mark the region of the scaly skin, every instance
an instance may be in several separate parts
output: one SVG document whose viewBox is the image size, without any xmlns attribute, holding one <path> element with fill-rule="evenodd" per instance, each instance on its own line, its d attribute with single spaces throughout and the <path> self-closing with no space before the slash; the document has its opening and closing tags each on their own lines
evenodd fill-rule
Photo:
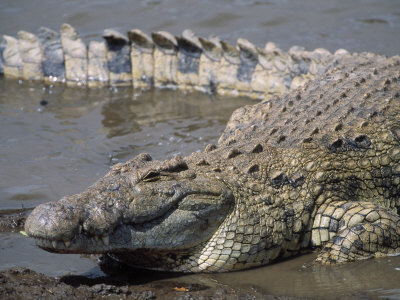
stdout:
<svg viewBox="0 0 400 300">
<path fill-rule="evenodd" d="M 46 28 L 41 28 L 37 36 L 22 30 L 18 34 L 18 39 L 5 35 L 0 45 L 0 73 L 7 77 L 28 80 L 39 80 L 49 83 L 65 83 L 72 86 L 79 86 L 97 87 L 103 85 L 131 85 L 136 89 L 150 86 L 197 90 L 221 94 L 242 95 L 260 99 L 266 99 L 298 87 L 310 80 L 323 74 L 342 57 L 350 55 L 346 50 L 341 49 L 332 54 L 323 48 L 309 52 L 299 47 L 292 47 L 287 53 L 278 48 L 272 43 L 267 43 L 265 48 L 258 48 L 243 38 L 239 38 L 235 47 L 215 37 L 208 39 L 196 37 L 191 31 L 185 30 L 181 36 L 175 36 L 163 31 L 152 33 L 151 38 L 137 28 L 128 32 L 128 38 L 113 30 L 105 30 L 103 35 L 105 42 L 92 41 L 86 46 L 73 27 L 67 24 L 62 24 L 60 34 Z"/>
<path fill-rule="evenodd" d="M 45 250 L 61 253 L 109 253 L 113 258 L 131 265 L 145 268 L 189 272 L 219 272 L 243 269 L 268 263 L 280 257 L 287 257 L 314 247 L 322 247 L 317 260 L 323 263 L 338 263 L 378 256 L 400 254 L 400 57 L 387 58 L 368 54 L 343 57 L 323 76 L 290 93 L 235 111 L 217 145 L 208 145 L 203 152 L 164 161 L 152 161 L 150 155 L 142 154 L 124 164 L 117 164 L 106 176 L 82 193 L 38 206 L 26 220 L 25 231 Z"/>
</svg>

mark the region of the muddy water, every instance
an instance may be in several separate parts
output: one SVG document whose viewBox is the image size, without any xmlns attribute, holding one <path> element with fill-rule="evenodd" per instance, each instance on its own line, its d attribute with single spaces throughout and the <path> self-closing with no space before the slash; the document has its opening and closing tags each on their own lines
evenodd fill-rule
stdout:
<svg viewBox="0 0 400 300">
<path fill-rule="evenodd" d="M 400 49 L 400 41 L 398 33 L 400 28 L 400 4 L 398 0 L 333 0 L 329 1 L 313 0 L 207 0 L 200 1 L 190 0 L 140 0 L 136 1 L 124 0 L 97 0 L 91 1 L 71 0 L 67 1 L 55 0 L 1 0 L 0 5 L 0 32 L 14 35 L 21 29 L 34 31 L 45 25 L 52 28 L 59 28 L 61 22 L 72 23 L 85 38 L 98 37 L 106 27 L 126 31 L 133 28 L 140 28 L 146 32 L 163 29 L 176 34 L 181 33 L 183 29 L 190 28 L 201 36 L 216 34 L 233 43 L 238 37 L 244 37 L 261 46 L 270 40 L 277 43 L 285 50 L 295 44 L 311 49 L 323 47 L 333 51 L 341 47 L 353 52 L 368 51 L 390 55 L 398 54 Z"/>
<path fill-rule="evenodd" d="M 203 148 L 207 143 L 215 142 L 234 108 L 252 102 L 245 99 L 210 98 L 206 95 L 162 90 L 141 92 L 125 89 L 71 89 L 43 86 L 36 83 L 21 83 L 0 79 L 0 209 L 30 207 L 80 191 L 104 174 L 112 164 L 125 160 L 141 152 L 148 152 L 157 160 L 176 154 L 185 155 Z M 266 41 L 274 41 L 286 50 L 295 43 L 309 49 L 324 47 L 332 51 L 342 47 L 352 51 L 369 51 L 389 55 L 400 54 L 400 2 L 396 0 L 319 1 L 315 0 L 230 0 L 222 1 L 156 0 L 134 1 L 123 0 L 107 1 L 1 0 L 0 5 L 0 33 L 15 35 L 20 28 L 34 32 L 43 25 L 56 29 L 65 21 L 75 26 L 85 39 L 98 39 L 104 28 L 113 28 L 123 31 L 136 27 L 148 32 L 163 29 L 177 34 L 189 27 L 201 36 L 216 34 L 232 43 L 239 37 L 245 37 L 261 47 Z M 195 275 L 179 277 L 184 282 L 220 282 L 231 286 L 255 287 L 269 294 L 303 297 L 338 298 L 344 295 L 362 295 L 400 299 L 400 256 L 329 268 L 311 265 L 315 254 L 312 254 L 249 271 L 215 275 Z M 36 248 L 31 241 L 18 234 L 4 233 L 0 235 L 0 270 L 16 265 L 24 265 L 49 275 L 84 274 L 95 276 L 101 274 L 94 258 L 82 258 L 76 255 L 61 256 L 47 253 Z M 154 273 L 154 281 L 163 280 Z"/>
<path fill-rule="evenodd" d="M 63 195 L 80 191 L 104 174 L 112 164 L 126 160 L 142 152 L 149 152 L 156 160 L 175 155 L 186 155 L 204 148 L 208 143 L 215 142 L 223 129 L 234 108 L 255 102 L 241 98 L 228 99 L 218 98 L 199 93 L 185 93 L 166 90 L 151 90 L 144 92 L 135 91 L 129 88 L 77 89 L 43 86 L 36 83 L 19 83 L 15 81 L 2 79 L 0 83 L 0 109 L 1 113 L 0 124 L 1 135 L 0 154 L 1 167 L 0 176 L 1 209 L 35 206 L 46 201 L 56 200 Z"/>
</svg>

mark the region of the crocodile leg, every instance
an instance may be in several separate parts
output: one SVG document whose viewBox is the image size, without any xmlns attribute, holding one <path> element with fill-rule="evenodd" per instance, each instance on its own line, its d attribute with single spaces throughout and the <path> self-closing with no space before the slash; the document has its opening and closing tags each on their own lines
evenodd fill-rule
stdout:
<svg viewBox="0 0 400 300">
<path fill-rule="evenodd" d="M 318 256 L 317 261 L 327 264 L 342 263 L 359 259 L 383 256 L 399 253 L 400 249 L 400 217 L 396 214 L 385 208 L 375 204 L 367 202 L 347 202 L 343 201 L 327 205 L 320 208 L 314 221 L 312 232 L 312 244 L 316 245 L 324 245 Z"/>
</svg>

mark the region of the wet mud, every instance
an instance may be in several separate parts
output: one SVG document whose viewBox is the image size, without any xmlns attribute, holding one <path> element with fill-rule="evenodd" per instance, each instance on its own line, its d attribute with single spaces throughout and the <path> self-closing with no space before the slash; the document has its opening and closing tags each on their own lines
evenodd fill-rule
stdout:
<svg viewBox="0 0 400 300">
<path fill-rule="evenodd" d="M 214 287 L 210 287 L 202 284 L 187 284 L 183 285 L 177 282 L 172 279 L 162 284 L 145 283 L 141 284 L 131 284 L 135 281 L 135 277 L 128 278 L 123 275 L 119 276 L 98 278 L 94 279 L 78 276 L 66 276 L 59 278 L 55 278 L 49 277 L 26 268 L 13 268 L 0 273 L 0 298 L 3 299 L 139 299 L 143 300 L 154 299 L 254 299 L 300 299 L 289 297 L 281 297 L 269 295 L 265 295 L 255 290 L 239 290 L 218 284 Z"/>
<path fill-rule="evenodd" d="M 22 230 L 23 230 L 24 225 L 26 218 L 29 214 L 31 211 L 31 209 L 15 209 L 11 210 L 6 210 L 0 211 L 0 232 L 18 232 Z"/>
</svg>

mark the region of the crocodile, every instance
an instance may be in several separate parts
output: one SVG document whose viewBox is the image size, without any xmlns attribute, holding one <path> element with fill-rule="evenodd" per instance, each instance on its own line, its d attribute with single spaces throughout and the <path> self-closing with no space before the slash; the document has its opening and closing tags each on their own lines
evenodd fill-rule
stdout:
<svg viewBox="0 0 400 300">
<path fill-rule="evenodd" d="M 316 261 L 325 264 L 334 264 L 375 257 L 400 254 L 400 56 L 386 57 L 369 53 L 349 54 L 333 54 L 334 60 L 322 74 L 287 92 L 269 96 L 257 104 L 240 108 L 233 113 L 217 144 L 208 144 L 204 150 L 184 157 L 176 156 L 163 161 L 153 160 L 149 154 L 143 153 L 125 162 L 114 165 L 110 171 L 82 193 L 64 197 L 58 201 L 42 204 L 35 208 L 26 221 L 25 231 L 44 250 L 59 253 L 87 253 L 106 254 L 113 259 L 137 267 L 159 270 L 183 272 L 223 272 L 260 266 L 313 249 L 320 249 Z M 160 55 L 154 47 L 153 59 Z M 170 51 L 170 44 L 163 38 L 163 42 Z M 151 40 L 145 39 L 141 42 L 147 45 Z"/>
<path fill-rule="evenodd" d="M 126 36 L 112 29 L 106 29 L 103 34 L 104 41 L 90 41 L 87 46 L 75 29 L 70 24 L 63 24 L 59 33 L 44 27 L 39 29 L 36 35 L 26 31 L 18 31 L 18 38 L 4 35 L 0 47 L 0 73 L 8 78 L 43 81 L 47 84 L 64 83 L 70 86 L 86 86 L 90 87 L 109 86 L 131 86 L 137 89 L 152 87 L 175 88 L 186 90 L 194 90 L 225 95 L 240 95 L 258 99 L 266 99 L 298 87 L 306 82 L 323 74 L 343 55 L 350 55 L 348 51 L 341 49 L 332 54 L 327 49 L 319 48 L 309 52 L 303 48 L 295 46 L 285 52 L 272 42 L 268 42 L 263 49 L 240 37 L 235 46 L 214 36 L 207 38 L 198 37 L 190 30 L 184 30 L 181 36 L 176 36 L 164 31 L 152 32 L 151 37 L 138 29 L 131 29 Z"/>
</svg>

